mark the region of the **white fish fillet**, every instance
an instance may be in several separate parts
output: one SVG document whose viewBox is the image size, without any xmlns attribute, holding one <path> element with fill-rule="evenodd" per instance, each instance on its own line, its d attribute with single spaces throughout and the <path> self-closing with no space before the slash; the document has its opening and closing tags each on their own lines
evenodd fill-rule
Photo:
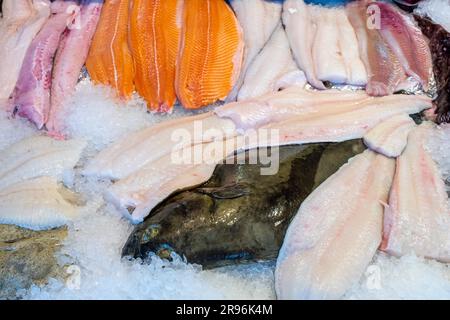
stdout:
<svg viewBox="0 0 450 320">
<path fill-rule="evenodd" d="M 322 184 L 304 201 L 289 227 L 277 260 L 275 275 L 275 285 L 278 299 L 336 299 L 342 297 L 348 289 L 358 282 L 374 255 L 381 241 L 383 209 L 381 202 L 386 202 L 394 173 L 395 161 L 371 151 L 367 150 L 352 159 Z"/>
<path fill-rule="evenodd" d="M 347 76 L 346 67 L 343 58 L 339 41 L 340 37 L 340 32 L 336 18 L 338 11 L 344 9 L 335 9 L 318 6 L 309 6 L 309 11 L 315 24 L 317 27 L 317 32 L 312 47 L 312 54 L 317 78 L 322 81 L 328 81 L 337 84 L 342 84 L 347 82 Z"/>
<path fill-rule="evenodd" d="M 279 91 L 279 85 L 287 86 L 288 77 L 284 77 L 289 74 L 290 80 L 297 85 L 303 81 L 303 85 L 307 83 L 303 72 L 299 70 L 291 54 L 290 46 L 283 27 L 280 22 L 277 28 L 258 56 L 254 60 L 248 69 L 238 96 L 238 101 L 245 100 L 261 96 L 268 93 Z M 296 77 L 292 77 L 297 70 Z"/>
<path fill-rule="evenodd" d="M 33 39 L 47 20 L 50 14 L 50 2 L 46 0 L 35 0 L 31 1 L 17 0 L 5 0 L 3 6 L 7 8 L 5 15 L 0 24 L 0 101 L 4 102 L 8 100 L 17 82 L 24 58 L 27 50 Z"/>
<path fill-rule="evenodd" d="M 303 0 L 285 0 L 283 6 L 283 10 L 282 17 L 291 48 L 296 62 L 299 67 L 305 74 L 310 84 L 318 89 L 325 89 L 324 85 L 317 77 L 314 61 L 313 60 L 312 49 L 317 30 L 309 10 L 309 6 L 306 5 Z"/>
<path fill-rule="evenodd" d="M 76 140 L 59 141 L 45 136 L 33 136 L 33 137 L 25 139 L 0 152 L 0 188 L 28 179 L 35 178 L 41 176 L 49 176 L 61 181 L 69 170 L 72 170 L 80 158 L 81 153 L 86 145 L 86 141 Z"/>
<path fill-rule="evenodd" d="M 109 188 L 105 197 L 117 207 L 122 214 L 134 223 L 140 223 L 151 211 L 155 206 L 175 191 L 200 184 L 208 180 L 212 175 L 217 163 L 225 159 L 228 155 L 241 148 L 244 141 L 241 136 L 222 141 L 217 141 L 186 148 L 173 154 L 164 156 L 148 164 L 124 179 L 119 181 Z"/>
<path fill-rule="evenodd" d="M 55 179 L 48 177 L 42 177 L 29 180 L 12 185 L 4 189 L 0 190 L 0 224 L 12 224 L 31 229 L 36 230 L 50 229 L 64 225 L 78 217 L 81 212 L 78 207 L 73 204 L 76 199 L 75 195 L 71 193 L 58 184 Z"/>
<path fill-rule="evenodd" d="M 433 128 L 432 124 L 426 123 L 415 128 L 408 137 L 408 144 L 402 155 L 397 158 L 397 166 L 393 184 L 389 198 L 389 205 L 385 208 L 382 250 L 396 256 L 400 256 L 412 253 L 416 255 L 450 263 L 450 209 L 445 185 L 437 166 L 424 147 L 424 143 L 428 138 L 428 134 Z"/>
<path fill-rule="evenodd" d="M 124 137 L 108 148 L 102 151 L 88 164 L 83 173 L 84 175 L 101 177 L 115 180 L 123 178 L 138 170 L 148 163 L 172 152 L 183 148 L 195 143 L 219 140 L 236 135 L 235 127 L 232 121 L 228 119 L 222 119 L 211 113 L 204 113 L 204 114 L 167 121 Z"/>
<path fill-rule="evenodd" d="M 366 133 L 363 138 L 365 144 L 372 150 L 388 157 L 396 158 L 401 154 L 407 145 L 408 135 L 415 125 L 414 121 L 406 114 L 400 114 L 382 122 Z"/>
<path fill-rule="evenodd" d="M 233 89 L 227 97 L 227 101 L 235 101 L 245 77 L 248 69 L 253 62 L 255 58 L 263 48 L 275 30 L 281 19 L 281 11 L 282 7 L 281 3 L 276 1 L 254 0 L 232 0 L 231 5 L 243 30 L 245 45 L 243 62 L 240 76 Z"/>
</svg>

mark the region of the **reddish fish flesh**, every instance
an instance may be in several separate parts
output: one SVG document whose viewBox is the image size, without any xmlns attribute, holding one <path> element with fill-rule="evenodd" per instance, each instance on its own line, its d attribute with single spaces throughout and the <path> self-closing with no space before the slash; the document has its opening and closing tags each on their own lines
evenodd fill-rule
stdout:
<svg viewBox="0 0 450 320">
<path fill-rule="evenodd" d="M 408 135 L 415 125 L 413 120 L 406 114 L 399 114 L 382 122 L 366 133 L 363 138 L 365 144 L 372 150 L 388 157 L 396 158 L 401 154 L 407 145 Z"/>
<path fill-rule="evenodd" d="M 76 1 L 57 1 L 52 3 L 52 14 L 46 22 L 41 30 L 34 39 L 27 51 L 18 80 L 10 100 L 11 108 L 14 114 L 27 118 L 36 125 L 38 129 L 41 129 L 47 121 L 50 108 L 50 94 L 53 65 L 53 60 L 60 41 L 61 35 L 64 31 L 71 16 L 75 14 L 74 8 L 76 8 Z"/>
<path fill-rule="evenodd" d="M 277 260 L 275 275 L 275 286 L 278 299 L 339 299 L 360 279 L 376 252 L 382 238 L 383 202 L 387 201 L 389 190 L 391 186 L 395 167 L 395 161 L 366 149 L 366 151 L 352 159 L 324 182 L 303 202 L 297 214 L 289 226 Z"/>
<path fill-rule="evenodd" d="M 62 137 L 62 131 L 64 128 L 64 118 L 65 116 L 64 105 L 66 101 L 73 93 L 79 77 L 80 72 L 86 60 L 94 33 L 100 16 L 103 0 L 82 0 L 80 5 L 81 9 L 78 17 L 76 17 L 73 25 L 63 34 L 55 59 L 52 77 L 51 98 L 51 106 L 48 121 L 46 125 L 47 129 L 51 135 Z"/>
<path fill-rule="evenodd" d="M 449 201 L 444 182 L 436 164 L 426 150 L 424 145 L 428 138 L 430 131 L 435 129 L 431 123 L 424 123 L 416 128 L 409 134 L 407 147 L 401 156 L 397 158 L 397 166 L 393 184 L 389 197 L 389 204 L 385 207 L 384 220 L 383 241 L 380 249 L 396 256 L 400 256 L 411 253 L 420 256 L 434 259 L 445 262 L 450 262 L 450 212 Z"/>
</svg>

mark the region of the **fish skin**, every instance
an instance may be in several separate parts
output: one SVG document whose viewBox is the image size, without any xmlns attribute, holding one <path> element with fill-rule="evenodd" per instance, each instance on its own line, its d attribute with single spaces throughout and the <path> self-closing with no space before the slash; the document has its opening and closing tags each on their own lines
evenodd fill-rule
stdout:
<svg viewBox="0 0 450 320">
<path fill-rule="evenodd" d="M 79 25 L 74 24 L 71 29 L 66 30 L 63 34 L 55 58 L 52 76 L 51 99 L 51 105 L 48 122 L 46 123 L 46 127 L 50 135 L 59 138 L 63 137 L 65 110 L 65 102 L 73 93 L 77 84 L 80 72 L 86 60 L 89 50 L 99 19 L 103 3 L 103 0 L 82 0 L 80 4 L 80 10 L 78 19 Z"/>
<path fill-rule="evenodd" d="M 34 230 L 46 230 L 62 226 L 72 221 L 81 215 L 81 211 L 72 203 L 76 201 L 76 196 L 59 185 L 55 179 L 46 176 L 24 181 L 23 181 L 0 190 L 0 224 L 11 224 Z"/>
<path fill-rule="evenodd" d="M 21 67 L 27 51 L 33 39 L 40 30 L 49 17 L 50 13 L 50 2 L 46 0 L 4 0 L 3 5 L 5 14 L 0 23 L 0 52 L 0 101 L 5 107 L 8 112 L 12 112 L 8 100 L 13 91 L 19 77 Z"/>
<path fill-rule="evenodd" d="M 275 287 L 278 299 L 337 299 L 343 296 L 361 277 L 374 256 L 381 241 L 383 212 L 381 201 L 386 202 L 394 173 L 395 161 L 366 149 L 366 151 L 352 159 L 311 193 L 301 206 L 289 227 L 277 260 L 275 275 Z"/>
<path fill-rule="evenodd" d="M 299 67 L 305 74 L 310 84 L 318 89 L 325 89 L 324 85 L 317 77 L 314 61 L 313 62 L 312 48 L 317 31 L 311 15 L 309 6 L 306 5 L 303 0 L 285 0 L 283 6 L 282 18 L 293 54 L 296 62 Z"/>
<path fill-rule="evenodd" d="M 380 9 L 381 25 L 380 33 L 384 39 L 389 45 L 401 63 L 407 75 L 413 77 L 420 82 L 424 91 L 428 91 L 429 87 L 429 82 L 432 75 L 432 62 L 431 53 L 429 48 L 427 39 L 422 34 L 419 28 L 415 25 L 414 21 L 402 13 L 391 4 L 380 2 L 376 2 Z"/>
<path fill-rule="evenodd" d="M 278 91 L 280 89 L 280 85 L 285 86 L 289 86 L 290 82 L 300 86 L 303 79 L 303 85 L 307 83 L 303 72 L 299 70 L 292 56 L 288 40 L 282 24 L 280 22 L 277 28 L 261 51 L 254 59 L 252 63 L 248 68 L 238 95 L 237 100 L 240 101 L 255 98 L 265 94 Z"/>
<path fill-rule="evenodd" d="M 408 138 L 408 144 L 402 155 L 397 158 L 397 165 L 394 180 L 389 197 L 389 204 L 385 207 L 384 218 L 383 240 L 380 249 L 394 256 L 402 256 L 406 254 L 412 254 L 445 262 L 450 262 L 450 236 L 448 229 L 450 222 L 450 209 L 445 184 L 436 164 L 426 150 L 425 146 L 429 133 L 436 129 L 428 121 L 412 130 Z"/>
<path fill-rule="evenodd" d="M 347 15 L 356 33 L 359 44 L 360 56 L 365 65 L 368 77 L 366 88 L 367 93 L 372 96 L 382 96 L 394 93 L 398 85 L 404 78 L 405 73 L 401 64 L 397 57 L 381 36 L 377 29 L 368 30 L 366 22 L 368 18 L 367 11 L 367 6 L 370 1 L 356 1 L 346 5 Z"/>
<path fill-rule="evenodd" d="M 180 0 L 159 0 L 155 1 L 141 0 L 134 0 L 130 14 L 130 41 L 135 69 L 135 81 L 136 89 L 141 96 L 143 96 L 147 103 L 148 109 L 159 112 L 171 112 L 176 101 L 175 84 L 176 64 L 179 49 L 181 33 L 181 22 L 184 1 Z"/>
<path fill-rule="evenodd" d="M 46 136 L 33 136 L 33 137 L 25 139 L 11 146 L 0 152 L 0 189 L 12 184 L 41 176 L 48 176 L 60 181 L 64 180 L 64 175 L 67 171 L 72 170 L 80 158 L 82 151 L 86 146 L 86 142 L 81 140 L 75 140 L 59 141 Z"/>
<path fill-rule="evenodd" d="M 53 65 L 53 60 L 60 41 L 61 35 L 67 27 L 67 23 L 74 12 L 69 12 L 70 6 L 76 6 L 76 1 L 57 1 L 52 3 L 51 8 L 52 13 L 32 42 L 26 53 L 16 85 L 10 99 L 12 113 L 28 119 L 35 124 L 38 129 L 41 129 L 47 121 L 50 108 L 50 94 Z"/>
<path fill-rule="evenodd" d="M 365 144 L 372 150 L 378 153 L 380 153 L 388 157 L 395 158 L 401 155 L 407 144 L 409 132 L 415 127 L 414 121 L 406 114 L 399 114 L 388 119 L 382 122 L 367 132 L 363 138 Z"/>
<path fill-rule="evenodd" d="M 130 6 L 130 0 L 106 0 L 102 8 L 100 19 L 94 36 L 92 42 L 86 62 L 86 67 L 90 77 L 94 83 L 108 85 L 114 88 L 121 98 L 129 99 L 134 90 L 134 71 L 133 60 L 128 42 L 128 23 L 130 14 L 129 10 Z"/>
<path fill-rule="evenodd" d="M 245 44 L 243 60 L 240 75 L 233 89 L 226 99 L 226 103 L 236 100 L 249 70 L 257 56 L 259 55 L 275 31 L 281 19 L 282 3 L 277 1 L 253 0 L 232 0 L 230 3 L 242 28 L 244 37 Z"/>
<path fill-rule="evenodd" d="M 244 48 L 244 42 L 241 28 L 233 12 L 224 0 L 187 0 L 184 5 L 183 24 L 180 51 L 177 62 L 176 81 L 176 91 L 178 99 L 186 109 L 196 109 L 213 103 L 219 100 L 223 100 L 228 96 L 239 77 L 241 68 Z"/>
<path fill-rule="evenodd" d="M 112 179 L 120 179 L 125 177 L 154 160 L 195 143 L 207 142 L 232 137 L 236 135 L 235 127 L 232 121 L 228 119 L 222 119 L 210 112 L 199 115 L 181 118 L 163 122 L 149 128 L 144 129 L 131 134 L 124 137 L 109 147 L 99 153 L 84 169 L 83 174 L 87 176 L 93 176 Z M 176 141 L 180 138 L 178 134 L 185 134 L 193 140 L 183 141 Z M 200 136 L 203 134 L 207 136 Z"/>
</svg>

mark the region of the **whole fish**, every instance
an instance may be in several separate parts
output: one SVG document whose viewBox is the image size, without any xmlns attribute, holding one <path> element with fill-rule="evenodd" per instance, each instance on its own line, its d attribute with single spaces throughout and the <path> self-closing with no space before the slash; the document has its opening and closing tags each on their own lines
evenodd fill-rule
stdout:
<svg viewBox="0 0 450 320">
<path fill-rule="evenodd" d="M 61 133 L 64 127 L 64 104 L 67 98 L 72 95 L 78 80 L 80 72 L 86 60 L 89 50 L 99 19 L 103 3 L 103 0 L 82 0 L 80 5 L 81 7 L 79 14 L 75 19 L 74 23 L 69 27 L 63 35 L 55 58 L 54 67 L 52 76 L 51 99 L 51 107 L 48 121 L 46 125 L 48 131 L 52 135 L 62 137 Z"/>
<path fill-rule="evenodd" d="M 123 249 L 122 256 L 146 258 L 151 251 L 163 258 L 170 258 L 173 252 L 185 256 L 188 262 L 200 264 L 206 269 L 231 264 L 251 261 L 275 259 L 281 245 L 287 226 L 303 200 L 322 182 L 351 157 L 365 149 L 359 140 L 335 144 L 319 144 L 304 146 L 287 146 L 279 149 L 279 171 L 273 175 L 261 175 L 260 169 L 267 166 L 260 164 L 221 164 L 217 166 L 211 179 L 201 186 L 173 195 L 160 204 L 142 224 L 135 227 Z"/>
</svg>

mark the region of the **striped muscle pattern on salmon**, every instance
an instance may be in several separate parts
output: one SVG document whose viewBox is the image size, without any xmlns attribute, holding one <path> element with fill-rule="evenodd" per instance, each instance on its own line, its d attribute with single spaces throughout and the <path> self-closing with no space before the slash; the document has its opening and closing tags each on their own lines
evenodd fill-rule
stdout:
<svg viewBox="0 0 450 320">
<path fill-rule="evenodd" d="M 134 0 L 131 11 L 130 28 L 130 41 L 135 69 L 135 85 L 138 92 L 147 102 L 148 108 L 155 111 L 166 112 L 171 111 L 176 101 L 175 86 L 175 72 L 181 29 L 181 18 L 183 1 L 179 0 Z"/>
<path fill-rule="evenodd" d="M 182 39 L 177 69 L 176 89 L 178 97 L 185 108 L 192 109 L 198 108 L 226 98 L 237 80 L 241 68 L 244 44 L 241 29 L 233 12 L 224 0 L 186 0 L 184 7 Z"/>
<path fill-rule="evenodd" d="M 126 98 L 130 97 L 134 90 L 134 86 L 133 82 L 134 72 L 133 62 L 130 49 L 128 43 L 128 24 L 130 0 L 106 0 L 102 10 L 100 21 L 96 31 L 86 64 L 90 77 L 94 82 L 109 85 L 116 89 L 120 96 Z"/>
</svg>

